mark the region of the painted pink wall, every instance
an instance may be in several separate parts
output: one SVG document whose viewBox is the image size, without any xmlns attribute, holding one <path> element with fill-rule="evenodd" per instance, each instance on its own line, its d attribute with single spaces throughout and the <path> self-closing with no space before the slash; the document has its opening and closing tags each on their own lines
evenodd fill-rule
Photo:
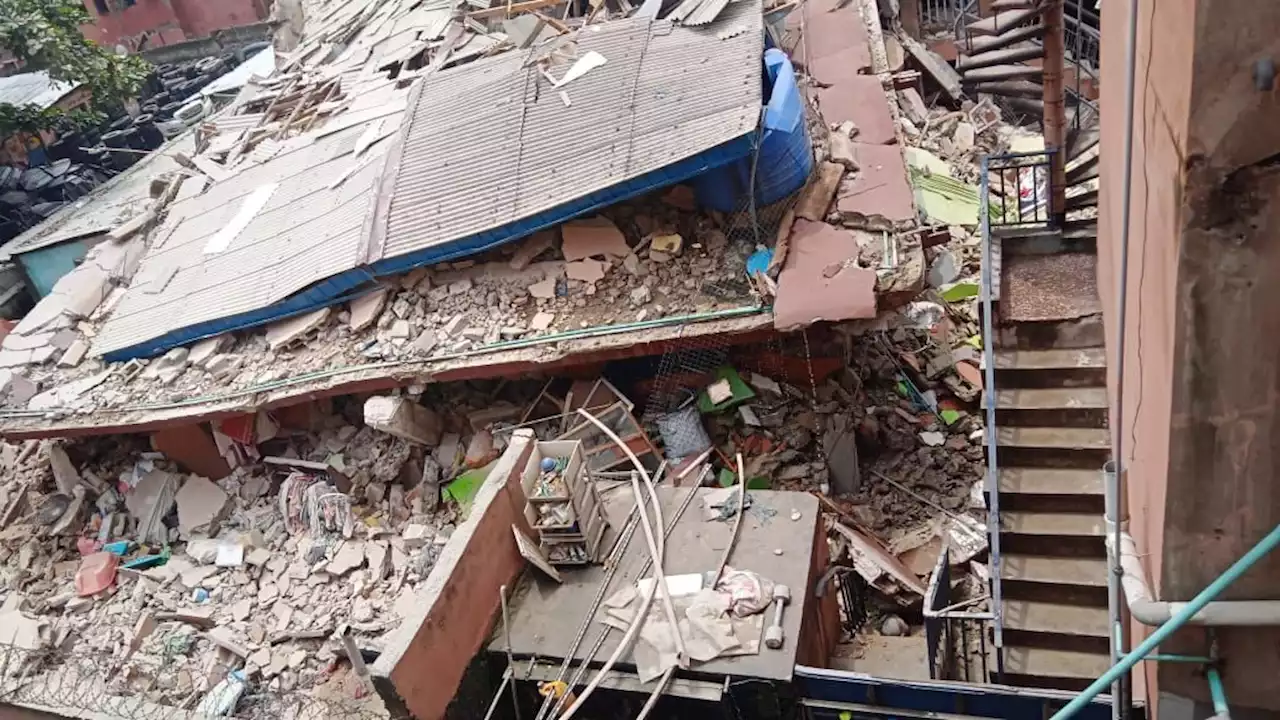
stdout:
<svg viewBox="0 0 1280 720">
<path fill-rule="evenodd" d="M 81 27 L 85 37 L 107 47 L 122 45 L 131 50 L 166 45 L 207 36 L 218 30 L 255 23 L 267 18 L 266 0 L 219 0 L 213 3 L 206 0 L 137 0 L 135 5 L 103 14 L 99 13 L 93 0 L 83 0 L 85 6 L 94 22 Z"/>
</svg>

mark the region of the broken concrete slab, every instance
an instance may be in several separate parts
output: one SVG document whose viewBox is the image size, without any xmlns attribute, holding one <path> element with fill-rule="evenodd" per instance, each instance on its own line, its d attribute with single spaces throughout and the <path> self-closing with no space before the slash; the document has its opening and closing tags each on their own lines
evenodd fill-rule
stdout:
<svg viewBox="0 0 1280 720">
<path fill-rule="evenodd" d="M 78 366 L 85 356 L 89 348 L 88 343 L 83 339 L 76 339 L 67 348 L 57 362 L 58 367 L 63 368 L 68 368 Z"/>
<path fill-rule="evenodd" d="M 8 399 L 8 404 L 19 407 L 25 407 L 30 399 L 35 396 L 38 391 L 38 385 L 19 372 L 3 368 L 0 372 L 0 398 Z"/>
<path fill-rule="evenodd" d="M 837 124 L 851 119 L 858 129 L 858 140 L 865 143 L 884 144 L 896 143 L 897 136 L 883 86 L 876 75 L 846 74 L 838 83 L 817 89 L 818 104 L 824 121 L 829 124 Z"/>
<path fill-rule="evenodd" d="M 548 277 L 548 278 L 528 286 L 528 290 L 531 296 L 540 299 L 551 299 L 556 296 L 557 282 L 557 277 Z"/>
<path fill-rule="evenodd" d="M 443 426 L 440 417 L 433 411 L 405 397 L 375 396 L 366 400 L 364 407 L 364 419 L 366 424 L 375 429 L 410 441 L 433 447 L 439 441 Z"/>
<path fill-rule="evenodd" d="M 202 529 L 206 529 L 212 524 L 221 520 L 228 508 L 229 495 L 220 487 L 206 478 L 191 475 L 176 494 L 179 520 L 179 531 L 185 536 Z"/>
<path fill-rule="evenodd" d="M 309 333 L 318 328 L 326 322 L 331 312 L 331 308 L 327 307 L 289 318 L 272 324 L 267 328 L 266 337 L 270 349 L 275 350 L 286 346 L 302 339 Z"/>
<path fill-rule="evenodd" d="M 542 312 L 537 312 L 530 321 L 529 326 L 531 330 L 538 331 L 544 331 L 550 328 L 555 318 L 554 313 Z"/>
<path fill-rule="evenodd" d="M 833 132 L 830 137 L 830 161 L 839 164 L 849 171 L 854 171 L 858 170 L 856 154 L 853 141 L 848 135 L 838 132 Z"/>
<path fill-rule="evenodd" d="M 604 278 L 608 264 L 598 260 L 588 258 L 582 260 L 566 263 L 566 274 L 569 279 L 590 283 L 594 283 Z"/>
<path fill-rule="evenodd" d="M 229 348 L 234 344 L 235 337 L 230 333 L 223 333 L 218 335 L 201 340 L 191 347 L 187 359 L 194 366 L 203 369 L 211 358 Z"/>
<path fill-rule="evenodd" d="M 602 216 L 572 221 L 561 226 L 562 240 L 562 252 L 566 261 L 575 261 L 595 256 L 623 258 L 630 252 L 624 235 L 611 220 Z"/>
<path fill-rule="evenodd" d="M 790 330 L 817 322 L 872 318 L 876 315 L 876 271 L 857 266 L 861 246 L 850 232 L 821 223 L 798 219 L 794 226 L 787 258 L 778 279 L 778 293 L 774 307 L 774 324 L 778 330 Z"/>
<path fill-rule="evenodd" d="M 820 222 L 824 220 L 845 170 L 842 165 L 832 162 L 823 162 L 801 192 L 794 209 L 795 217 Z"/>
<path fill-rule="evenodd" d="M 325 567 L 325 571 L 336 576 L 340 576 L 363 565 L 366 558 L 365 543 L 357 541 L 346 541 L 339 548 L 335 556 Z"/>
<path fill-rule="evenodd" d="M 175 474 L 157 469 L 145 474 L 131 492 L 126 495 L 125 499 L 128 510 L 138 521 L 137 534 L 136 538 L 139 542 L 164 544 L 169 541 L 167 530 L 161 521 L 173 508 L 176 502 L 175 498 L 179 478 Z"/>
<path fill-rule="evenodd" d="M 846 179 L 841 185 L 837 200 L 837 207 L 846 225 L 875 230 L 887 230 L 916 221 L 916 213 L 911 186 L 908 181 L 906 166 L 901 149 L 895 145 L 882 145 L 854 143 L 859 172 L 851 179 Z"/>
<path fill-rule="evenodd" d="M 206 636 L 210 641 L 242 658 L 246 658 L 250 656 L 251 652 L 242 642 L 228 626 L 220 626 L 207 631 Z"/>
<path fill-rule="evenodd" d="M 380 286 L 378 289 L 352 300 L 350 304 L 350 312 L 349 327 L 354 331 L 360 331 L 376 322 L 382 312 L 388 297 L 388 289 Z"/>
<path fill-rule="evenodd" d="M 539 255 L 555 246 L 557 238 L 557 232 L 554 228 L 540 231 L 522 241 L 516 250 L 509 264 L 512 269 L 518 271 L 526 269 Z"/>
<path fill-rule="evenodd" d="M 79 471 L 71 461 L 66 452 L 60 444 L 51 442 L 44 445 L 46 454 L 57 488 L 64 494 L 70 496 L 74 494 L 77 489 L 81 487 L 81 477 Z"/>
</svg>

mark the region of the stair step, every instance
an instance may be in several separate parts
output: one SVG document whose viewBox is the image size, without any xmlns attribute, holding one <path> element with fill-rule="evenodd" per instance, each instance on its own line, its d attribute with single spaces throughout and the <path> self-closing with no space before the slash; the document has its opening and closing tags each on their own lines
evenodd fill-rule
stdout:
<svg viewBox="0 0 1280 720">
<path fill-rule="evenodd" d="M 1078 387 L 1076 388 L 1037 388 L 996 390 L 996 408 L 1002 410 L 1064 410 L 1087 409 L 1105 409 L 1109 407 L 1106 389 L 1098 387 Z M 982 405 L 986 406 L 987 398 L 984 394 Z"/>
<path fill-rule="evenodd" d="M 1011 493 L 1034 495 L 1102 495 L 1104 491 L 1104 482 L 1100 470 L 1057 468 L 1014 467 L 998 469 L 999 489 L 1002 494 Z"/>
<path fill-rule="evenodd" d="M 1039 536 L 1058 536 L 1088 538 L 1105 538 L 1105 524 L 1101 514 L 1085 513 L 1018 511 L 1002 512 L 1000 514 L 1002 533 Z"/>
<path fill-rule="evenodd" d="M 1043 96 L 1043 88 L 1038 84 L 1024 80 L 1019 81 L 1003 81 L 978 83 L 967 86 L 970 91 L 976 93 L 983 93 L 1014 98 L 1039 99 Z"/>
<path fill-rule="evenodd" d="M 969 32 L 975 35 L 993 36 L 1012 28 L 1038 19 L 1041 10 L 1037 6 L 995 13 L 991 16 L 970 24 L 966 26 Z"/>
<path fill-rule="evenodd" d="M 1088 207 L 1093 207 L 1098 205 L 1099 195 L 1099 190 L 1095 189 L 1086 192 L 1066 197 L 1064 209 L 1068 212 L 1078 210 Z"/>
<path fill-rule="evenodd" d="M 1036 0 L 994 0 L 990 6 L 991 10 L 996 11 L 1001 11 L 1005 10 L 1033 8 L 1038 7 Z"/>
<path fill-rule="evenodd" d="M 1005 628 L 1040 633 L 1108 638 L 1108 608 L 1021 600 L 1008 600 L 1003 603 L 1002 620 Z"/>
<path fill-rule="evenodd" d="M 1067 221 L 1063 226 L 1062 231 L 1062 237 L 1066 239 L 1097 239 L 1097 218 L 1091 218 L 1071 220 Z"/>
<path fill-rule="evenodd" d="M 1042 370 L 1092 368 L 1106 368 L 1106 354 L 1104 348 L 1083 348 L 1078 349 L 1008 350 L 995 350 L 994 355 L 994 362 L 997 370 Z"/>
<path fill-rule="evenodd" d="M 982 53 L 961 56 L 956 60 L 955 68 L 963 74 L 974 69 L 1019 62 L 1043 57 L 1043 48 L 1032 43 L 1025 46 L 1013 47 Z"/>
<path fill-rule="evenodd" d="M 996 429 L 997 435 L 997 445 L 1002 447 L 1054 449 L 1063 450 L 1108 450 L 1110 445 L 1110 432 L 1103 428 L 1028 427 L 1001 427 Z"/>
<path fill-rule="evenodd" d="M 1034 79 L 1041 78 L 1043 72 L 1041 68 L 1024 65 L 1012 64 L 1004 64 L 978 68 L 962 73 L 962 83 L 969 85 L 977 83 L 1006 80 L 1025 79 Z"/>
<path fill-rule="evenodd" d="M 1075 185 L 1090 180 L 1095 179 L 1099 177 L 1100 160 L 1100 154 L 1095 154 L 1074 167 L 1068 169 L 1066 173 L 1066 180 L 1068 185 Z"/>
<path fill-rule="evenodd" d="M 1100 139 L 1100 130 L 1096 127 L 1088 127 L 1075 132 L 1070 137 L 1067 144 L 1067 156 L 1069 160 L 1076 158 L 1099 143 Z"/>
<path fill-rule="evenodd" d="M 1008 96 L 1003 102 L 1004 108 L 1012 113 L 1025 115 L 1032 119 L 1037 119 L 1043 117 L 1044 109 L 1043 101 L 1038 98 Z"/>
<path fill-rule="evenodd" d="M 1021 42 L 1042 37 L 1045 33 L 1045 27 L 1039 24 L 1015 28 L 998 35 L 976 37 L 972 38 L 966 47 L 968 54 L 974 55 L 1006 47 Z"/>
<path fill-rule="evenodd" d="M 1006 554 L 1001 559 L 1001 578 L 1005 581 L 1022 582 L 1053 585 L 1105 588 L 1107 584 L 1107 571 L 1106 562 L 1103 558 L 1080 557 L 1064 557 L 1029 555 L 1014 555 Z"/>
<path fill-rule="evenodd" d="M 1005 673 L 1018 675 L 1076 679 L 1089 682 L 1106 673 L 1110 666 L 1110 656 L 1105 653 L 1092 653 L 1044 648 L 1007 646 L 1004 653 Z"/>
</svg>

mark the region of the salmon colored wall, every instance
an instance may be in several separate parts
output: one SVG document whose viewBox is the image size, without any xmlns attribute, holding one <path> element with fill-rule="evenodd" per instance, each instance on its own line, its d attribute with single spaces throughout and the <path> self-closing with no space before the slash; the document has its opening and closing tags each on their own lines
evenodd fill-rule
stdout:
<svg viewBox="0 0 1280 720">
<path fill-rule="evenodd" d="M 1181 209 L 1182 149 L 1186 143 L 1186 120 L 1191 89 L 1191 42 L 1195 0 L 1160 0 L 1163 10 L 1153 16 L 1154 0 L 1139 0 L 1138 65 L 1135 99 L 1135 119 L 1127 303 L 1123 433 L 1121 450 L 1127 471 L 1130 531 L 1146 559 L 1146 569 L 1155 588 L 1161 580 L 1168 464 L 1175 325 L 1174 303 Z M 1113 410 L 1112 426 L 1118 425 L 1113 409 L 1117 387 L 1117 289 L 1121 251 L 1125 122 L 1125 71 L 1128 10 L 1127 3 L 1103 3 L 1103 18 L 1101 102 L 1102 116 L 1099 230 L 1099 291 L 1104 305 Z M 1147 663 L 1147 689 L 1153 700 L 1156 690 L 1154 667 Z M 1134 644 L 1145 636 L 1142 626 L 1134 624 Z M 1162 41 L 1150 43 L 1153 33 Z"/>
<path fill-rule="evenodd" d="M 1266 167 L 1256 176 L 1236 172 L 1280 152 L 1277 93 L 1253 88 L 1252 64 L 1259 57 L 1280 58 L 1280 41 L 1270 29 L 1280 22 L 1280 6 L 1237 0 L 1157 0 L 1139 0 L 1133 175 L 1123 420 L 1123 455 L 1128 466 L 1131 529 L 1160 600 L 1188 600 L 1280 520 L 1280 493 L 1275 492 L 1280 430 L 1274 398 L 1280 391 L 1276 360 L 1280 355 L 1280 251 L 1272 240 L 1280 231 L 1280 182 Z M 1120 254 L 1119 236 L 1123 195 L 1126 3 L 1103 4 L 1102 163 L 1098 280 L 1106 311 L 1113 402 L 1116 391 L 1116 285 Z M 1271 629 L 1223 629 L 1217 635 L 1226 663 L 1227 694 L 1234 708 L 1280 709 L 1280 633 Z M 1145 664 L 1150 714 L 1160 713 L 1160 694 L 1207 701 L 1204 676 L 1195 668 Z M 1280 557 L 1243 577 L 1224 599 L 1280 599 Z M 1206 652 L 1208 645 L 1204 631 L 1186 630 L 1160 648 L 1166 652 Z"/>
<path fill-rule="evenodd" d="M 155 47 L 207 36 L 218 30 L 255 23 L 266 18 L 268 14 L 266 0 L 219 0 L 215 3 L 204 0 L 137 0 L 133 6 L 111 10 L 105 14 L 99 12 L 93 0 L 82 0 L 94 23 L 82 26 L 82 31 L 87 38 L 107 47 L 121 44 L 133 51 L 143 47 Z M 120 0 L 107 0 L 109 7 L 114 8 Z"/>
</svg>

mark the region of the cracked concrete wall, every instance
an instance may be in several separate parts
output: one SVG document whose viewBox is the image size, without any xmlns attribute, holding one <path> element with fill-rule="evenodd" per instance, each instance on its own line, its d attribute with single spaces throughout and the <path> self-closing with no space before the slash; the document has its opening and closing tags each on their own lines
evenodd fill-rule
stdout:
<svg viewBox="0 0 1280 720">
<path fill-rule="evenodd" d="M 1272 30 L 1280 23 L 1280 5 L 1239 0 L 1159 0 L 1140 0 L 1126 353 L 1125 417 L 1119 420 L 1128 464 L 1131 525 L 1161 600 L 1189 600 L 1280 521 L 1280 492 L 1274 489 L 1280 454 L 1280 419 L 1276 415 L 1280 345 L 1280 251 L 1271 239 L 1280 229 L 1280 167 L 1272 167 L 1280 148 L 1276 90 L 1255 87 L 1253 65 L 1261 57 L 1280 58 L 1280 40 Z M 1106 308 L 1109 345 L 1114 345 L 1123 161 L 1126 5 L 1104 4 L 1103 174 L 1099 245 L 1101 290 Z M 1226 664 L 1227 693 L 1233 707 L 1280 711 L 1280 629 L 1223 629 L 1217 634 Z M 1147 694 L 1158 714 L 1172 697 L 1207 701 L 1206 682 L 1194 667 L 1146 667 Z M 1280 599 L 1280 555 L 1263 562 L 1223 595 L 1224 599 Z M 1203 653 L 1208 647 L 1204 631 L 1187 630 L 1160 650 Z M 1116 348 L 1108 347 L 1114 375 Z"/>
<path fill-rule="evenodd" d="M 503 584 L 512 590 L 525 565 L 510 528 L 517 524 L 527 536 L 534 537 L 523 512 L 527 502 L 520 480 L 533 448 L 532 431 L 515 431 L 510 444 L 475 496 L 469 516 L 451 536 L 425 583 L 416 590 L 415 615 L 403 619 L 400 627 L 389 634 L 381 655 L 371 668 L 375 687 L 395 716 L 397 710 L 408 710 L 416 720 L 442 719 L 472 659 L 485 645 L 500 609 L 499 589 Z"/>
</svg>

